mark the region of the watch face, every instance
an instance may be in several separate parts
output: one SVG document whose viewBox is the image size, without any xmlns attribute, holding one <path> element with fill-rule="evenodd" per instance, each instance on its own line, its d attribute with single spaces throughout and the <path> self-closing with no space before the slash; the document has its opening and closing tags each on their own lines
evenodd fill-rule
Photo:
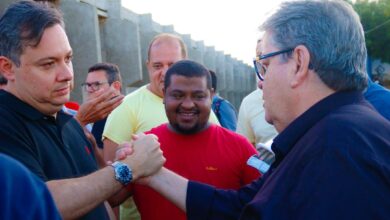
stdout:
<svg viewBox="0 0 390 220">
<path fill-rule="evenodd" d="M 123 166 L 119 167 L 119 168 L 118 172 L 121 177 L 126 180 L 131 180 L 131 174 L 128 168 L 124 166 Z"/>
<path fill-rule="evenodd" d="M 126 185 L 131 182 L 132 178 L 132 173 L 130 168 L 125 164 L 118 162 L 116 162 L 112 165 L 115 169 L 115 178 L 120 182 L 125 185 Z"/>
</svg>

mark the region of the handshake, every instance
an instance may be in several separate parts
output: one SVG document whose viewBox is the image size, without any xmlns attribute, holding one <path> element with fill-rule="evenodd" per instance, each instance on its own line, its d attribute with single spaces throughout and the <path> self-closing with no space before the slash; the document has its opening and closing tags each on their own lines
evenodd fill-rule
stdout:
<svg viewBox="0 0 390 220">
<path fill-rule="evenodd" d="M 160 144 L 158 141 L 158 137 L 152 134 L 146 135 L 142 133 L 137 135 L 133 135 L 131 142 L 126 142 L 118 146 L 115 157 L 115 161 L 119 161 L 126 164 L 132 171 L 132 180 L 136 181 L 144 177 L 150 176 L 154 174 L 160 170 L 164 164 L 166 160 L 160 148 Z M 109 161 L 108 164 L 112 164 Z"/>
</svg>

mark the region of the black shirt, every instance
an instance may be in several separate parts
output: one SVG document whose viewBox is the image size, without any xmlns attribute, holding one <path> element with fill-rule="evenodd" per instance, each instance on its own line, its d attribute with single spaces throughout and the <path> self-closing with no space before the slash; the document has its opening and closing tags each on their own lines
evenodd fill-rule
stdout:
<svg viewBox="0 0 390 220">
<path fill-rule="evenodd" d="M 94 123 L 92 128 L 91 132 L 95 138 L 97 144 L 99 148 L 103 149 L 103 145 L 104 145 L 102 141 L 102 135 L 107 118 L 107 117 Z"/>
<path fill-rule="evenodd" d="M 23 102 L 13 95 L 1 89 L 0 94 L 0 152 L 8 155 L 18 160 L 44 181 L 78 177 L 89 174 L 97 170 L 97 164 L 90 144 L 85 136 L 81 127 L 73 117 L 59 111 L 56 118 L 42 114 L 31 106 Z M 107 214 L 104 205 L 101 204 L 81 219 L 102 219 L 107 218 Z"/>
</svg>

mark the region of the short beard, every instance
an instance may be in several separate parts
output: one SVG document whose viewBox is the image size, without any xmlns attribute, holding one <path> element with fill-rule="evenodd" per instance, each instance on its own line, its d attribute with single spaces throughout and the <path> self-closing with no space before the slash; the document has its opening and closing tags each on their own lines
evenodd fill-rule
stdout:
<svg viewBox="0 0 390 220">
<path fill-rule="evenodd" d="M 190 128 L 185 128 L 181 127 L 178 123 L 173 123 L 175 124 L 170 124 L 171 129 L 172 129 L 177 133 L 187 135 L 189 135 L 197 133 L 200 131 L 201 131 L 208 127 L 208 123 L 207 123 L 204 125 L 197 124 L 194 126 Z"/>
</svg>

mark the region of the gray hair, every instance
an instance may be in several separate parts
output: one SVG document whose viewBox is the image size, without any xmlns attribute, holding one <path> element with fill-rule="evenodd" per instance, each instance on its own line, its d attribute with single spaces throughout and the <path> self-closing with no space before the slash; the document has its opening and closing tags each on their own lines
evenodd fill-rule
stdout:
<svg viewBox="0 0 390 220">
<path fill-rule="evenodd" d="M 310 63 L 309 67 L 315 71 L 320 78 L 327 86 L 336 91 L 363 90 L 367 87 L 367 78 L 365 61 L 367 56 L 363 29 L 358 15 L 348 3 L 340 0 L 302 0 L 282 3 L 279 10 L 264 22 L 260 29 L 271 33 L 272 39 L 272 43 L 277 47 L 283 49 L 293 48 L 299 45 L 304 45 L 308 50 L 310 54 Z"/>
</svg>

